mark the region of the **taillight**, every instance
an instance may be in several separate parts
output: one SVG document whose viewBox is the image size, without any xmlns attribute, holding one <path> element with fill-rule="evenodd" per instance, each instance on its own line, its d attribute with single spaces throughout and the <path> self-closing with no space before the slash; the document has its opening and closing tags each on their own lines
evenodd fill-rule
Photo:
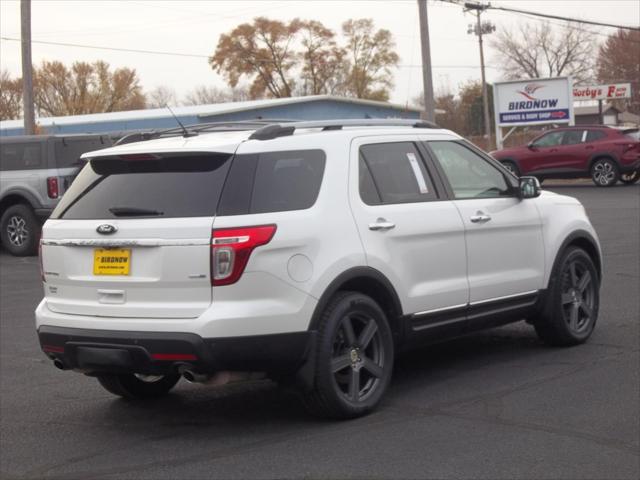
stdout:
<svg viewBox="0 0 640 480">
<path fill-rule="evenodd" d="M 214 229 L 212 233 L 212 245 L 211 258 L 212 264 L 211 281 L 213 286 L 219 286 L 232 284 L 238 281 L 246 266 L 252 251 L 257 247 L 269 243 L 276 231 L 276 225 L 264 225 L 260 226 L 218 229 Z"/>
<path fill-rule="evenodd" d="M 54 199 L 59 197 L 58 178 L 56 177 L 48 177 L 47 180 L 47 191 L 49 198 L 50 198 Z"/>
</svg>

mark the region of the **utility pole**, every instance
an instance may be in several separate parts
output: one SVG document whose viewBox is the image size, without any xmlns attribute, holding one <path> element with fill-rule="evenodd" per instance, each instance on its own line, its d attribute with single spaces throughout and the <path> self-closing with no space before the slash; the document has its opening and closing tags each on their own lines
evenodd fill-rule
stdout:
<svg viewBox="0 0 640 480">
<path fill-rule="evenodd" d="M 481 22 L 481 13 L 489 7 L 488 5 L 483 5 L 469 2 L 465 4 L 465 10 L 473 10 L 477 18 L 477 25 L 469 25 L 468 32 L 470 34 L 472 33 L 478 36 L 479 44 L 481 68 L 482 88 L 484 125 L 488 148 L 492 147 L 491 138 L 491 126 L 489 114 L 488 95 L 485 72 L 483 45 L 483 34 L 489 34 L 495 31 L 495 26 L 488 22 Z"/>
<path fill-rule="evenodd" d="M 31 52 L 31 0 L 21 0 L 21 42 L 22 64 L 23 98 L 24 132 L 25 135 L 35 135 L 35 119 L 33 95 L 32 55 Z"/>
<path fill-rule="evenodd" d="M 424 109 L 423 118 L 428 121 L 435 122 L 435 105 L 433 88 L 432 73 L 430 50 L 430 45 L 428 25 L 427 4 L 426 0 L 417 0 L 418 4 L 421 39 L 423 81 Z"/>
</svg>

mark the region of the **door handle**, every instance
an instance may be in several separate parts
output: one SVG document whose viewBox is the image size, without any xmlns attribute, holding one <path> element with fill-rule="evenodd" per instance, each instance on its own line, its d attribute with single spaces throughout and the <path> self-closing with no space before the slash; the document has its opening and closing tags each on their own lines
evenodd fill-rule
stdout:
<svg viewBox="0 0 640 480">
<path fill-rule="evenodd" d="M 591 150 L 594 149 L 594 146 L 585 146 L 585 149 Z"/>
<path fill-rule="evenodd" d="M 370 223 L 368 227 L 370 230 L 375 231 L 382 231 L 392 229 L 395 227 L 395 223 L 387 221 L 386 219 L 382 218 L 378 218 L 375 223 Z"/>
<path fill-rule="evenodd" d="M 555 152 L 558 150 L 555 148 L 553 148 L 548 151 L 551 153 Z"/>
<path fill-rule="evenodd" d="M 483 223 L 487 222 L 491 220 L 491 216 L 483 213 L 484 212 L 479 211 L 476 213 L 477 214 L 470 217 L 470 221 L 473 223 Z"/>
</svg>

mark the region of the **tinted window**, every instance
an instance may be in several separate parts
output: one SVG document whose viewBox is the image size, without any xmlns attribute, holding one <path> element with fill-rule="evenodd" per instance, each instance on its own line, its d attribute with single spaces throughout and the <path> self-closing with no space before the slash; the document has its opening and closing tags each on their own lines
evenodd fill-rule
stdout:
<svg viewBox="0 0 640 480">
<path fill-rule="evenodd" d="M 562 144 L 565 145 L 570 145 L 582 143 L 584 134 L 584 130 L 570 130 L 564 132 Z"/>
<path fill-rule="evenodd" d="M 42 153 L 42 142 L 34 142 L 32 143 L 4 143 L 0 144 L 0 170 L 25 170 L 46 168 L 46 163 Z"/>
<path fill-rule="evenodd" d="M 362 199 L 366 204 L 419 202 L 436 198 L 433 185 L 426 171 L 422 158 L 414 144 L 410 142 L 390 143 L 365 145 L 360 148 L 359 175 L 359 190 Z"/>
<path fill-rule="evenodd" d="M 503 174 L 486 160 L 468 148 L 456 142 L 444 141 L 433 141 L 428 143 L 441 166 L 454 192 L 456 198 L 497 197 L 511 195 L 511 189 Z"/>
<path fill-rule="evenodd" d="M 54 148 L 55 164 L 56 168 L 63 168 L 81 166 L 80 157 L 84 153 L 109 147 L 112 143 L 107 139 L 101 140 L 100 137 L 87 139 L 72 139 L 67 138 L 63 139 L 56 139 Z"/>
<path fill-rule="evenodd" d="M 602 131 L 598 130 L 588 130 L 586 141 L 588 142 L 600 140 L 606 137 L 606 133 Z"/>
<path fill-rule="evenodd" d="M 182 217 L 214 216 L 229 164 L 230 155 L 206 153 L 165 157 L 156 159 L 123 160 L 118 158 L 99 158 L 93 160 L 83 168 L 52 214 L 52 218 L 79 219 L 96 219 L 144 217 L 159 217 L 163 218 Z"/>
<path fill-rule="evenodd" d="M 564 131 L 555 131 L 547 134 L 535 141 L 534 144 L 537 147 L 543 147 L 556 146 L 561 144 Z"/>
<path fill-rule="evenodd" d="M 235 215 L 309 209 L 317 199 L 322 181 L 325 164 L 325 154 L 320 150 L 307 150 L 305 151 L 294 151 L 274 152 L 246 155 L 239 155 L 235 157 L 225 186 L 218 213 L 220 215 Z"/>
</svg>

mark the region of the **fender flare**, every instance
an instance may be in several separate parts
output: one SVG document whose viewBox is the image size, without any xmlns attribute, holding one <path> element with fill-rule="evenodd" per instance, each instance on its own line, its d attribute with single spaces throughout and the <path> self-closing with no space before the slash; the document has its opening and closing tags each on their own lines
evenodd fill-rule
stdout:
<svg viewBox="0 0 640 480">
<path fill-rule="evenodd" d="M 577 240 L 584 242 L 586 241 L 590 246 L 590 250 L 586 253 L 595 258 L 593 258 L 600 281 L 603 277 L 602 264 L 602 254 L 598 245 L 598 243 L 592 235 L 587 230 L 575 230 L 568 235 L 564 240 L 557 251 L 552 266 L 549 277 L 549 281 L 550 281 L 556 270 L 561 255 L 571 243 L 573 243 Z"/>
<path fill-rule="evenodd" d="M 594 163 L 598 160 L 606 158 L 613 160 L 617 167 L 620 168 L 620 161 L 618 155 L 614 153 L 610 152 L 597 152 L 590 155 L 588 162 L 588 171 L 590 175 Z"/>
<path fill-rule="evenodd" d="M 364 278 L 376 281 L 385 289 L 390 296 L 395 315 L 399 318 L 403 314 L 401 303 L 398 295 L 392 284 L 383 273 L 373 268 L 364 266 L 350 268 L 339 275 L 329 284 L 320 297 L 316 306 L 307 330 L 317 330 L 323 312 L 327 304 L 337 291 L 348 282 L 355 279 Z"/>
<path fill-rule="evenodd" d="M 34 195 L 30 192 L 28 190 L 16 188 L 12 188 L 3 193 L 2 197 L 0 199 L 0 205 L 3 205 L 7 198 L 13 195 L 21 197 L 26 200 L 26 201 L 31 207 L 33 209 L 39 208 L 40 203 Z M 1 208 L 4 210 L 4 207 Z"/>
</svg>

